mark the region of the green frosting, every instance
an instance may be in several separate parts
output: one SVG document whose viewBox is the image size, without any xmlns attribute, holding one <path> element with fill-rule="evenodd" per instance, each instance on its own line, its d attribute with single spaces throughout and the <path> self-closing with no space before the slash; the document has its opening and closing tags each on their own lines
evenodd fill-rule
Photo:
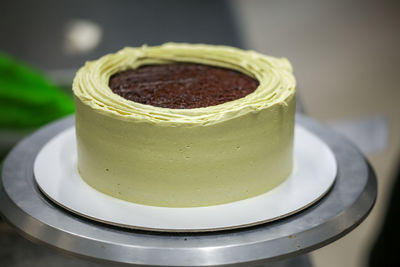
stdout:
<svg viewBox="0 0 400 267">
<path fill-rule="evenodd" d="M 224 46 L 198 45 L 169 43 L 160 46 L 135 48 L 126 48 L 114 54 L 107 55 L 96 61 L 89 62 L 78 71 L 73 85 L 76 107 L 76 130 L 78 149 L 78 168 L 84 180 L 95 189 L 115 197 L 141 204 L 171 207 L 190 207 L 220 204 L 243 199 L 261 194 L 280 184 L 291 173 L 295 103 L 295 82 L 290 64 L 287 60 L 270 57 L 254 52 Z M 123 70 L 150 64 L 162 64 L 175 62 L 192 62 L 234 69 L 253 77 L 259 81 L 259 87 L 252 93 L 243 98 L 210 107 L 191 109 L 172 109 L 156 107 L 133 102 L 113 93 L 107 84 L 111 75 Z"/>
</svg>

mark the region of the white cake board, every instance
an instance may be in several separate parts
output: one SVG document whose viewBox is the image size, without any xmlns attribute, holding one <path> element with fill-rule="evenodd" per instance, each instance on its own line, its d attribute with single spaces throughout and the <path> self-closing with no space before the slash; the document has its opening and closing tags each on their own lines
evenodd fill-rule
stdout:
<svg viewBox="0 0 400 267">
<path fill-rule="evenodd" d="M 34 165 L 34 173 L 35 179 L 41 191 L 55 203 L 72 212 L 93 220 L 117 226 L 143 230 L 177 232 L 199 232 L 234 229 L 268 222 L 288 216 L 308 207 L 323 197 L 329 190 L 334 183 L 337 172 L 337 164 L 333 153 L 327 145 L 315 135 L 300 125 L 296 125 L 295 131 L 294 154 L 295 166 L 291 175 L 280 185 L 267 193 L 251 198 L 226 204 L 212 206 L 191 208 L 170 208 L 141 205 L 114 198 L 97 191 L 84 182 L 77 171 L 77 159 L 75 131 L 74 127 L 66 129 L 48 142 L 37 155 Z"/>
</svg>

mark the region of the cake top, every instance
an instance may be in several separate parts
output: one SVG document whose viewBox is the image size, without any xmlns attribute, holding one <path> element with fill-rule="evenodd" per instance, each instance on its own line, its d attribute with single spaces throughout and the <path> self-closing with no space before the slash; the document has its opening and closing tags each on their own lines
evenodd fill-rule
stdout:
<svg viewBox="0 0 400 267">
<path fill-rule="evenodd" d="M 76 101 L 80 101 L 95 111 L 117 119 L 141 123 L 152 123 L 169 127 L 181 126 L 190 127 L 201 125 L 205 126 L 217 124 L 271 107 L 275 105 L 284 106 L 295 97 L 295 79 L 292 72 L 292 68 L 288 60 L 284 58 L 277 58 L 260 54 L 253 51 L 247 51 L 231 47 L 197 44 L 186 44 L 168 43 L 160 46 L 144 46 L 136 48 L 127 47 L 113 54 L 106 55 L 97 60 L 86 63 L 77 73 L 73 83 L 73 89 Z M 173 64 L 186 64 L 186 63 L 210 66 L 236 71 L 257 80 L 259 84 L 256 90 L 244 97 L 220 104 L 199 108 L 164 108 L 140 103 L 126 99 L 112 91 L 109 84 L 111 77 L 115 74 L 128 70 L 140 69 L 141 66 Z"/>
<path fill-rule="evenodd" d="M 259 84 L 258 81 L 246 75 L 236 71 L 224 68 L 190 63 L 175 63 L 173 64 L 149 65 L 142 66 L 136 69 L 131 69 L 116 73 L 110 77 L 109 85 L 113 92 L 127 99 L 140 103 L 159 107 L 177 109 L 185 109 L 198 108 L 212 106 L 235 100 L 246 96 L 254 91 Z"/>
</svg>

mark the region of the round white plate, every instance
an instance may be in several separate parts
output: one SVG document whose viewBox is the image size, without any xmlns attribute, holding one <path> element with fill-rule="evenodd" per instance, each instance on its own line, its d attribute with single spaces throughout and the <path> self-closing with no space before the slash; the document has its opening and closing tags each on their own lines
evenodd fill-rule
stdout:
<svg viewBox="0 0 400 267">
<path fill-rule="evenodd" d="M 325 143 L 316 136 L 301 126 L 296 125 L 295 132 L 294 152 L 295 166 L 291 175 L 280 185 L 267 193 L 248 199 L 221 205 L 191 208 L 170 208 L 141 205 L 114 198 L 97 191 L 84 182 L 77 170 L 77 158 L 75 132 L 74 126 L 65 130 L 50 140 L 41 150 L 36 157 L 34 165 L 34 175 L 37 183 L 42 192 L 54 202 L 72 212 L 91 219 L 105 223 L 128 228 L 158 231 L 185 232 L 195 232 L 221 230 L 238 228 L 267 222 L 285 217 L 308 207 L 323 197 L 333 184 L 337 173 L 336 161 L 333 153 Z"/>
</svg>

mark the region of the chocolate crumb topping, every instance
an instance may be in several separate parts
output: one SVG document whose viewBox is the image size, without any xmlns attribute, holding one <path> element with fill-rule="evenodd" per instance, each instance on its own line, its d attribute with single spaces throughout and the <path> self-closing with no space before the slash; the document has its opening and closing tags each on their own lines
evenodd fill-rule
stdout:
<svg viewBox="0 0 400 267">
<path fill-rule="evenodd" d="M 117 73 L 111 76 L 109 81 L 109 85 L 112 91 L 126 99 L 140 103 L 166 108 L 177 109 L 185 109 L 198 108 L 217 105 L 244 97 L 254 91 L 259 85 L 258 81 L 242 73 L 232 70 L 223 68 L 191 63 L 176 63 L 174 64 L 148 65 L 142 66 L 136 69 L 131 69 Z"/>
</svg>

